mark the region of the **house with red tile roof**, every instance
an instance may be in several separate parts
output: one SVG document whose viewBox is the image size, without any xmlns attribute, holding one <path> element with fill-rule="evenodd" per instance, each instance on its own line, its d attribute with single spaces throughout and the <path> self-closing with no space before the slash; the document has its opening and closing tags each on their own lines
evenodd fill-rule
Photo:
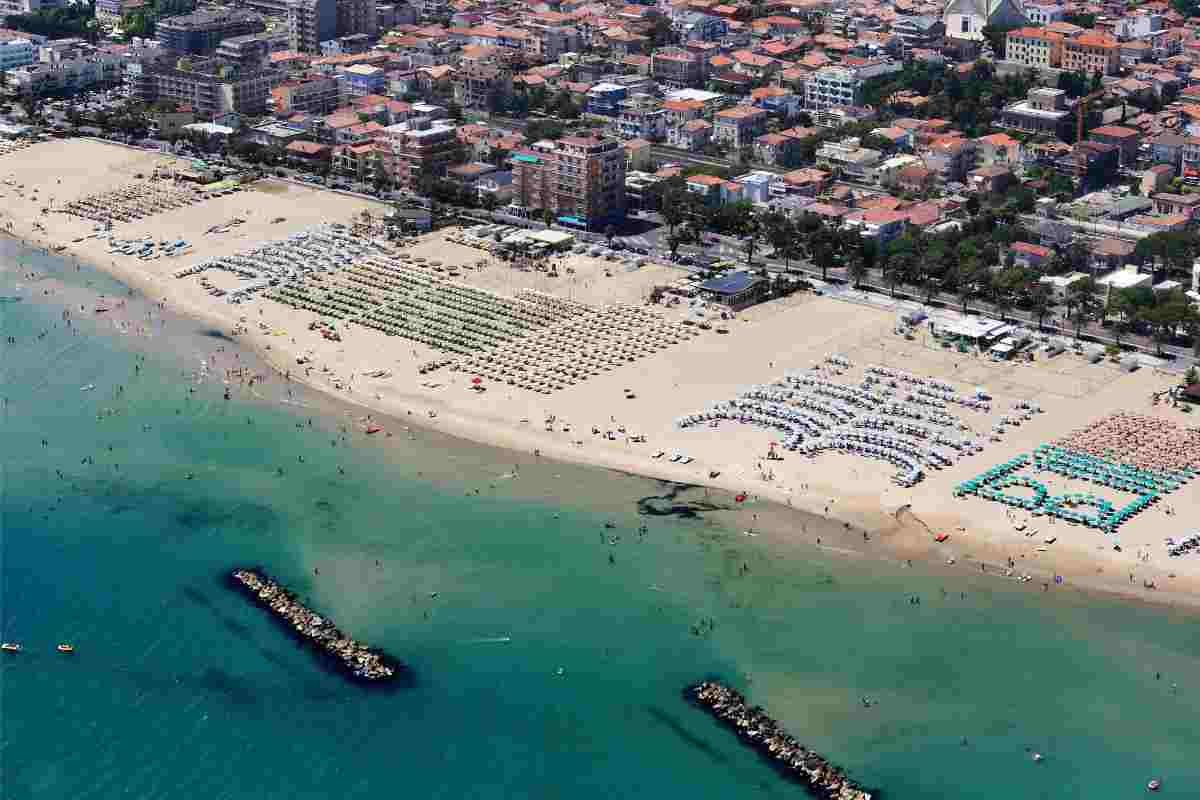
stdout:
<svg viewBox="0 0 1200 800">
<path fill-rule="evenodd" d="M 1011 243 L 1009 250 L 1013 255 L 1013 264 L 1029 269 L 1040 268 L 1046 265 L 1053 255 L 1053 250 L 1047 247 L 1026 242 L 1020 241 Z"/>
</svg>

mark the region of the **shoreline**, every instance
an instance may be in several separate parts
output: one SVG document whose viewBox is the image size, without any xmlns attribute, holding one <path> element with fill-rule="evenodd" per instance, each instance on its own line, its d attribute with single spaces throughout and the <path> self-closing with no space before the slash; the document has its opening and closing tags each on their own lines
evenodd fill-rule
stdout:
<svg viewBox="0 0 1200 800">
<path fill-rule="evenodd" d="M 932 526 L 904 506 L 892 509 L 874 508 L 855 495 L 842 496 L 828 516 L 817 506 L 794 505 L 786 494 L 766 492 L 747 498 L 753 502 L 742 508 L 732 506 L 710 512 L 725 518 L 753 512 L 755 518 L 750 533 L 772 536 L 782 545 L 803 543 L 831 556 L 892 562 L 895 566 L 918 561 L 932 571 L 961 574 L 962 568 L 976 569 L 982 562 L 988 570 L 977 574 L 1010 584 L 1019 582 L 1001 575 L 1004 565 L 1003 547 L 983 540 L 949 564 L 924 540 Z M 605 470 L 630 477 L 717 491 L 732 500 L 742 487 L 718 481 L 696 481 L 694 476 L 680 476 L 667 469 L 645 468 L 592 451 L 560 447 L 561 443 L 529 431 L 528 440 L 508 439 L 501 432 L 475 421 L 452 415 L 436 417 L 441 426 L 417 412 L 404 415 L 371 403 L 368 399 L 339 392 L 318 381 L 287 373 L 268 337 L 230 336 L 237 345 L 247 348 L 283 380 L 298 383 L 332 404 L 384 416 L 380 422 L 412 427 L 477 445 L 508 451 L 523 458 Z M 1200 593 L 1159 588 L 1152 592 L 1126 586 L 1118 577 L 1084 569 L 1095 565 L 1082 564 L 1065 586 L 1054 587 L 1058 593 L 1073 590 L 1152 607 L 1200 609 Z M 158 283 L 137 272 L 118 268 L 108 269 L 80 260 L 81 265 L 115 278 L 152 302 L 160 295 Z M 229 318 L 203 306 L 186 304 L 167 297 L 169 311 L 202 324 L 229 325 Z M 28 248 L 41 247 L 50 255 L 65 259 L 66 253 L 52 253 L 49 242 L 24 239 L 7 231 L 0 235 Z M 1037 584 L 1051 582 L 1057 572 L 1033 565 L 1024 565 Z M 820 537 L 808 536 L 807 525 L 811 522 L 824 528 Z M 805 538 L 795 539 L 797 521 Z M 858 536 L 865 531 L 872 538 L 866 543 Z M 722 520 L 724 524 L 737 527 L 735 519 Z M 913 521 L 900 521 L 901 514 L 911 515 Z M 396 448 L 400 443 L 384 444 Z"/>
<path fill-rule="evenodd" d="M 677 484 L 701 486 L 768 502 L 755 511 L 777 508 L 779 513 L 768 512 L 781 540 L 795 539 L 814 544 L 804 532 L 808 520 L 821 520 L 846 532 L 835 547 L 819 544 L 822 549 L 862 557 L 923 561 L 942 569 L 978 569 L 982 561 L 993 578 L 1014 553 L 1015 575 L 1028 574 L 1051 589 L 1055 575 L 1065 576 L 1067 586 L 1157 605 L 1200 606 L 1200 569 L 1184 575 L 1184 558 L 1166 566 L 1127 565 L 1107 549 L 1060 545 L 1044 559 L 1033 548 L 1039 541 L 1009 533 L 1004 541 L 1005 522 L 996 509 L 976 515 L 977 506 L 932 494 L 932 476 L 914 490 L 877 489 L 871 484 L 885 474 L 863 461 L 825 466 L 841 456 L 825 455 L 813 463 L 790 453 L 815 483 L 798 491 L 721 463 L 687 467 L 651 460 L 649 453 L 660 444 L 620 448 L 592 440 L 542 431 L 532 412 L 517 422 L 494 407 L 470 407 L 447 397 L 450 389 L 421 391 L 417 376 L 400 375 L 403 386 L 341 391 L 329 380 L 294 369 L 297 357 L 313 348 L 241 321 L 255 322 L 253 311 L 263 318 L 262 299 L 239 307 L 208 297 L 168 274 L 157 275 L 132 263 L 98 257 L 83 246 L 52 252 L 71 240 L 58 231 L 37 230 L 13 215 L 14 230 L 6 233 L 15 240 L 106 273 L 153 301 L 226 334 L 241 323 L 249 332 L 231 338 L 250 349 L 281 376 L 346 405 L 388 418 L 382 424 L 406 425 L 537 458 L 604 469 Z M 801 305 L 830 316 L 840 309 L 804 296 L 795 301 L 776 300 L 745 320 L 746 328 L 772 325 Z M 999 460 L 999 454 L 968 458 L 972 475 Z M 200 260 L 208 254 L 198 253 L 172 265 L 173 269 Z M 932 531 L 950 532 L 949 543 L 934 543 Z M 256 239 L 244 243 L 222 240 L 224 248 L 254 246 Z M 405 340 L 388 339 L 397 351 L 409 345 Z M 957 466 L 935 476 L 941 484 L 946 473 L 960 472 Z M 1158 584 L 1154 592 L 1143 588 L 1143 580 Z M 364 328 L 345 329 L 357 340 Z M 1064 524 L 1055 527 L 1066 537 L 1071 529 Z M 596 380 L 618 386 L 611 375 Z M 1129 397 L 1145 394 L 1145 389 L 1128 390 Z M 669 392 L 671 375 L 661 379 Z M 913 519 L 898 518 L 906 508 Z M 805 342 L 810 349 L 823 342 Z M 747 430 L 745 440 L 756 441 Z"/>
</svg>

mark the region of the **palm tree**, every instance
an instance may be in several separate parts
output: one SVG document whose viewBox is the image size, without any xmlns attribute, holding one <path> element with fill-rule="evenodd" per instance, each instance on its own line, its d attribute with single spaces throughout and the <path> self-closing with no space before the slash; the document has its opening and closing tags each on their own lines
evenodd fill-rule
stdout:
<svg viewBox="0 0 1200 800">
<path fill-rule="evenodd" d="M 1052 304 L 1052 299 L 1049 286 L 1039 281 L 1030 286 L 1030 311 L 1038 321 L 1038 330 L 1042 330 L 1042 324 L 1046 317 L 1050 312 L 1050 308 Z"/>
<path fill-rule="evenodd" d="M 1068 306 L 1074 308 L 1075 335 L 1077 339 L 1089 320 L 1095 317 L 1104 307 L 1095 295 L 1096 284 L 1093 279 L 1088 278 L 1073 284 L 1070 288 L 1068 298 Z"/>
<path fill-rule="evenodd" d="M 1012 296 L 1008 291 L 1000 287 L 996 287 L 992 302 L 994 310 L 1001 322 L 1005 322 L 1008 313 L 1012 311 L 1014 304 Z"/>
<path fill-rule="evenodd" d="M 973 277 L 967 276 L 959 283 L 957 294 L 958 299 L 961 303 L 963 313 L 967 313 L 970 300 L 975 296 L 976 288 Z"/>
<path fill-rule="evenodd" d="M 897 287 L 906 281 L 913 267 L 913 262 L 910 253 L 899 253 L 889 261 L 884 270 L 883 277 L 891 292 L 891 296 L 895 297 Z"/>
<path fill-rule="evenodd" d="M 924 298 L 924 303 L 929 304 L 936 297 L 941 287 L 940 281 L 935 274 L 929 271 L 924 271 L 920 277 L 920 284 Z"/>
<path fill-rule="evenodd" d="M 854 255 L 851 260 L 849 266 L 849 272 L 854 288 L 860 288 L 863 281 L 869 274 L 869 269 L 863 253 L 859 252 Z"/>
<path fill-rule="evenodd" d="M 743 223 L 739 232 L 746 237 L 743 246 L 746 253 L 746 263 L 749 264 L 753 261 L 753 257 L 758 245 L 758 239 L 762 231 L 762 224 L 759 218 L 755 215 L 749 213 Z"/>
<path fill-rule="evenodd" d="M 785 267 L 789 265 L 790 259 L 796 255 L 796 245 L 795 241 L 796 231 L 794 223 L 787 215 L 776 211 L 771 211 L 764 215 L 761 221 L 764 238 L 772 247 L 777 257 L 782 256 L 785 261 Z"/>
</svg>

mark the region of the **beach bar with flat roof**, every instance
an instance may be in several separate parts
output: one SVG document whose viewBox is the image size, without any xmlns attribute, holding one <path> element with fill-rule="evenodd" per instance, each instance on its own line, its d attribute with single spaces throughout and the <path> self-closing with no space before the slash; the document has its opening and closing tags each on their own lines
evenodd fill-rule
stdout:
<svg viewBox="0 0 1200 800">
<path fill-rule="evenodd" d="M 929 319 L 930 332 L 936 335 L 956 337 L 969 340 L 974 344 L 981 346 L 1008 334 L 1012 329 L 1011 325 L 996 320 L 979 317 L 961 316 L 939 316 Z"/>
<path fill-rule="evenodd" d="M 761 301 L 766 296 L 768 287 L 766 279 L 747 271 L 739 271 L 710 279 L 701 284 L 700 289 L 702 295 L 705 299 L 728 307 L 735 310 L 747 307 Z"/>
</svg>

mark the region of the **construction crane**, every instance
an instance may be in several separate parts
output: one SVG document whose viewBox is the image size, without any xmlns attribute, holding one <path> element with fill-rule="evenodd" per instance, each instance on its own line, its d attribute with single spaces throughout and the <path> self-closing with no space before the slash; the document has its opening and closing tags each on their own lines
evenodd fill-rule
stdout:
<svg viewBox="0 0 1200 800">
<path fill-rule="evenodd" d="M 1105 94 L 1105 89 L 1100 89 L 1081 98 L 1076 105 L 1076 143 L 1082 141 L 1083 136 L 1084 118 L 1089 102 Z"/>
</svg>

